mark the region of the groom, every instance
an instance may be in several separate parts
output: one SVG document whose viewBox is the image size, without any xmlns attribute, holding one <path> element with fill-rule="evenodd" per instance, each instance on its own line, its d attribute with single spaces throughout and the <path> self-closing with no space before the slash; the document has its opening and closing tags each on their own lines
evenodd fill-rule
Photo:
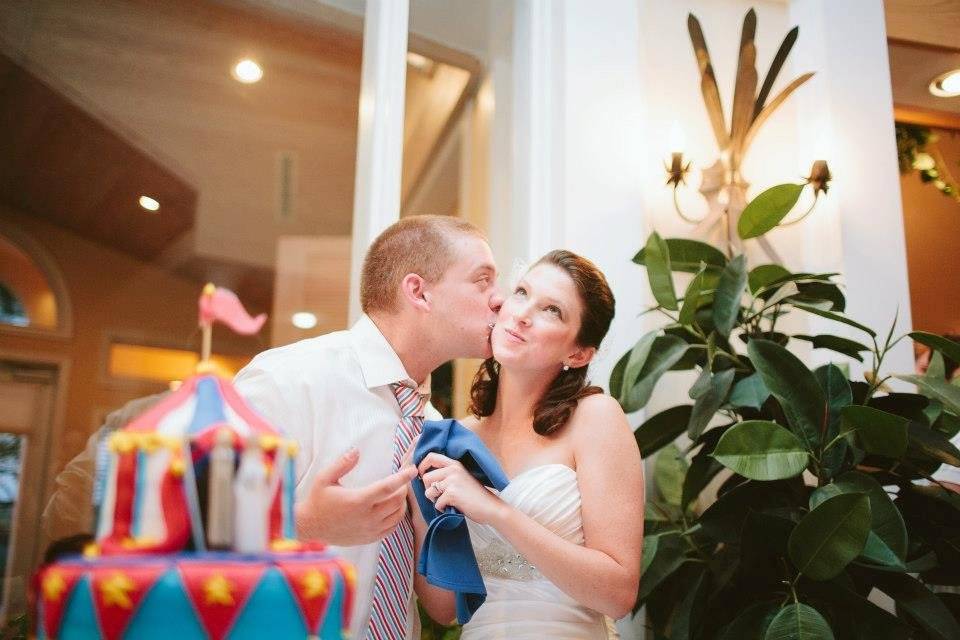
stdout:
<svg viewBox="0 0 960 640">
<path fill-rule="evenodd" d="M 363 263 L 360 298 L 363 314 L 352 328 L 259 353 L 235 378 L 237 389 L 269 420 L 299 442 L 296 519 L 299 537 L 324 540 L 358 569 L 351 629 L 353 637 L 393 640 L 419 637 L 419 619 L 412 593 L 414 552 L 412 528 L 406 510 L 406 491 L 417 469 L 399 462 L 410 441 L 418 434 L 424 420 L 441 418 L 428 402 L 430 372 L 445 362 L 461 357 L 484 358 L 490 356 L 489 333 L 502 299 L 496 287 L 496 266 L 483 233 L 465 221 L 445 216 L 415 216 L 402 219 L 383 232 L 372 244 Z"/>
</svg>

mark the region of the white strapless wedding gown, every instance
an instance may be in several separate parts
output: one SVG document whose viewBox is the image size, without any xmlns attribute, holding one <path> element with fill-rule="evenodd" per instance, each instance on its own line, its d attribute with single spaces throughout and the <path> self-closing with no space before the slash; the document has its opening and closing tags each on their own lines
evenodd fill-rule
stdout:
<svg viewBox="0 0 960 640">
<path fill-rule="evenodd" d="M 617 637 L 610 620 L 599 613 L 580 604 L 558 588 L 529 563 L 492 527 L 468 521 L 471 540 L 487 591 L 487 599 L 463 629 L 461 640 L 604 640 Z M 566 540 L 579 545 L 584 545 L 581 511 L 581 497 L 575 471 L 564 464 L 549 464 L 531 468 L 514 478 L 501 494 L 501 498 Z"/>
</svg>

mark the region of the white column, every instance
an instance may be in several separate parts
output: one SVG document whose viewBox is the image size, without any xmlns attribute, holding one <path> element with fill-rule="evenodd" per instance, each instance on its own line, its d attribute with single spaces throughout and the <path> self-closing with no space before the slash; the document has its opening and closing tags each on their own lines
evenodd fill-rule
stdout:
<svg viewBox="0 0 960 640">
<path fill-rule="evenodd" d="M 825 207 L 805 222 L 807 268 L 840 271 L 846 284 L 847 315 L 876 330 L 882 340 L 899 309 L 898 334 L 911 328 L 910 303 L 902 212 L 884 12 L 881 0 L 791 0 L 790 19 L 801 27 L 794 60 L 797 70 L 815 70 L 817 75 L 795 95 L 799 99 L 798 120 L 799 139 L 813 145 L 807 155 L 826 155 L 834 178 Z M 913 372 L 913 359 L 909 341 L 901 342 L 884 363 L 884 371 L 892 373 Z M 810 332 L 833 332 L 863 341 L 865 334 L 833 322 L 813 319 Z M 863 366 L 851 367 L 855 376 L 863 370 Z"/>
<path fill-rule="evenodd" d="M 616 359 L 636 341 L 643 330 L 637 315 L 650 300 L 644 271 L 630 261 L 646 239 L 648 227 L 642 199 L 645 144 L 642 115 L 649 90 L 643 83 L 640 14 L 637 0 L 605 0 L 600 4 L 586 0 L 493 0 L 489 65 L 495 96 L 495 111 L 491 145 L 490 231 L 493 250 L 503 272 L 510 274 L 517 260 L 534 260 L 553 248 L 567 248 L 590 258 L 605 272 L 617 299 L 616 317 L 600 354 L 591 367 L 591 381 L 605 386 Z M 623 622 L 619 625 L 625 639 L 643 638 L 642 625 Z"/>
<path fill-rule="evenodd" d="M 366 0 L 361 88 L 359 110 L 357 156 L 353 215 L 349 323 L 353 323 L 361 313 L 359 301 L 359 285 L 362 262 L 367 249 L 376 236 L 399 218 L 404 114 L 406 61 L 409 5 L 408 0 Z"/>
<path fill-rule="evenodd" d="M 517 264 L 533 260 L 561 243 L 564 203 L 561 197 L 563 178 L 563 61 L 566 53 L 563 44 L 565 5 L 553 0 L 497 0 L 492 12 L 490 65 L 496 104 L 491 148 L 493 156 L 490 230 L 491 240 L 502 271 L 509 277 Z"/>
</svg>

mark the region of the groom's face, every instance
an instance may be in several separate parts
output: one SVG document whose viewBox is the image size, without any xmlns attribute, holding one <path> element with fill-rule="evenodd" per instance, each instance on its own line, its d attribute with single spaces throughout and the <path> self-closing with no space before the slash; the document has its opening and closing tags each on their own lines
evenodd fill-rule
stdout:
<svg viewBox="0 0 960 640">
<path fill-rule="evenodd" d="M 490 356 L 490 325 L 495 322 L 497 313 L 503 301 L 497 286 L 497 269 L 489 246 L 483 239 L 470 235 L 461 235 L 453 241 L 453 251 L 456 258 L 440 280 L 429 287 L 433 336 L 451 358 L 469 357 L 474 358 L 485 358 Z"/>
</svg>

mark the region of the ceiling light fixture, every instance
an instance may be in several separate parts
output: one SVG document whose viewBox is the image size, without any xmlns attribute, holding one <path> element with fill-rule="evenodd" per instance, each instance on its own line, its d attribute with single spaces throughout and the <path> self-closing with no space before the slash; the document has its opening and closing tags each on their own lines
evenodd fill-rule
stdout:
<svg viewBox="0 0 960 640">
<path fill-rule="evenodd" d="M 938 76 L 932 80 L 929 86 L 930 93 L 938 97 L 953 97 L 960 96 L 960 69 L 954 69 Z"/>
<path fill-rule="evenodd" d="M 139 205 L 144 209 L 151 212 L 157 212 L 160 208 L 160 203 L 155 199 L 151 197 L 142 194 L 139 198 Z"/>
<path fill-rule="evenodd" d="M 257 82 L 263 78 L 263 69 L 257 62 L 248 58 L 240 61 L 233 67 L 232 74 L 235 79 L 244 84 L 252 84 Z"/>
<path fill-rule="evenodd" d="M 311 312 L 301 311 L 293 314 L 291 318 L 292 324 L 297 328 L 306 330 L 314 328 L 317 324 L 317 316 Z"/>
</svg>

